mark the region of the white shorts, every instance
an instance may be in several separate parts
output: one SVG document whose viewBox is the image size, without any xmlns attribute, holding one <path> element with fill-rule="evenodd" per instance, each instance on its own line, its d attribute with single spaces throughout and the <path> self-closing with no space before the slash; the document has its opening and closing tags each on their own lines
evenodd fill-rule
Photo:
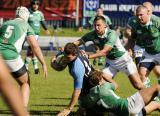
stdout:
<svg viewBox="0 0 160 116">
<path fill-rule="evenodd" d="M 115 60 L 106 59 L 106 64 L 104 70 L 103 68 L 103 72 L 108 74 L 112 76 L 113 78 L 117 73 L 117 72 L 121 71 L 123 72 L 128 76 L 133 74 L 137 72 L 137 69 L 135 64 L 132 59 L 128 54 L 129 53 L 125 53 L 123 56 Z"/>
<path fill-rule="evenodd" d="M 38 40 L 39 35 L 38 35 L 33 36 L 37 39 L 35 40 Z"/>
<path fill-rule="evenodd" d="M 149 54 L 146 52 L 144 52 L 144 59 L 140 62 L 152 62 L 158 65 L 160 64 L 160 53 L 153 55 Z"/>
<path fill-rule="evenodd" d="M 24 65 L 24 63 L 20 55 L 19 55 L 17 59 L 9 60 L 5 60 L 5 62 L 8 66 L 11 72 L 15 72 L 22 68 Z"/>
<path fill-rule="evenodd" d="M 146 49 L 139 47 L 141 46 L 135 45 L 134 48 L 134 54 L 135 58 L 138 57 L 142 57 L 145 50 Z"/>
<path fill-rule="evenodd" d="M 136 92 L 135 94 L 130 97 L 127 98 L 128 104 L 128 109 L 130 116 L 134 116 L 140 113 L 143 108 L 144 106 L 145 108 L 145 104 L 143 99 L 139 92 Z"/>
</svg>

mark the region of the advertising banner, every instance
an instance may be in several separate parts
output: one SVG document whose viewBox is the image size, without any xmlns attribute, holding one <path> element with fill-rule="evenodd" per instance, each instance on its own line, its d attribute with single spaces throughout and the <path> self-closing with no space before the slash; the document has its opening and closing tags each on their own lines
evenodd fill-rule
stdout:
<svg viewBox="0 0 160 116">
<path fill-rule="evenodd" d="M 67 19 L 75 19 L 76 11 L 76 0 L 40 0 L 41 2 L 40 9 L 44 14 L 46 19 L 49 20 L 63 20 L 64 18 Z M 30 0 L 0 0 L 0 17 L 7 18 L 14 18 L 15 16 L 15 9 L 19 6 L 25 6 L 29 8 L 30 4 Z M 80 0 L 79 5 L 79 17 L 82 18 L 83 5 L 82 2 L 84 1 Z"/>
</svg>

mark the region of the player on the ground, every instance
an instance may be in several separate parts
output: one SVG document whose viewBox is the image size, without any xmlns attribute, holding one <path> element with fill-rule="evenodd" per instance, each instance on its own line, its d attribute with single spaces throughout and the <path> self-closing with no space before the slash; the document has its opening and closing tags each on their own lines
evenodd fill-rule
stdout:
<svg viewBox="0 0 160 116">
<path fill-rule="evenodd" d="M 13 77 L 16 79 L 20 86 L 22 96 L 25 108 L 26 107 L 27 107 L 29 99 L 30 88 L 29 85 L 30 85 L 29 78 L 26 68 L 26 67 L 21 57 L 21 55 L 20 53 L 22 49 L 22 46 L 26 39 L 27 41 L 38 58 L 42 66 L 44 73 L 45 78 L 47 75 L 47 67 L 40 48 L 35 38 L 34 37 L 34 33 L 32 29 L 29 25 L 27 21 L 28 21 L 29 13 L 28 9 L 25 7 L 18 7 L 16 11 L 16 18 L 5 22 L 0 29 L 0 50 L 1 54 L 4 59 L 5 62 L 8 66 L 11 72 Z"/>
<path fill-rule="evenodd" d="M 81 108 L 84 108 L 89 109 L 92 111 L 90 115 L 94 115 L 95 113 L 95 106 L 101 106 L 106 109 L 103 111 L 108 111 L 112 112 L 118 116 L 131 116 L 129 115 L 138 116 L 142 116 L 147 114 L 155 110 L 160 109 L 160 103 L 154 102 L 156 101 L 150 101 L 156 96 L 160 96 L 160 85 L 155 85 L 148 88 L 141 89 L 141 90 L 137 92 L 133 95 L 127 98 L 128 99 L 121 98 L 113 91 L 115 91 L 115 87 L 114 84 L 110 83 L 107 82 L 103 80 L 103 73 L 100 71 L 94 70 L 96 71 L 91 72 L 89 80 L 89 83 L 94 87 L 90 89 L 90 91 L 88 95 L 81 98 L 80 101 Z"/>
<path fill-rule="evenodd" d="M 77 102 L 79 97 L 81 97 L 87 95 L 89 91 L 92 86 L 89 85 L 88 80 L 90 72 L 92 72 L 94 70 L 91 65 L 90 65 L 88 60 L 85 55 L 83 55 L 75 44 L 71 43 L 67 43 L 64 48 L 64 52 L 62 54 L 64 55 L 64 59 L 68 61 L 67 64 L 69 69 L 69 73 L 70 73 L 74 80 L 74 88 L 70 102 L 68 106 L 62 111 L 57 115 L 60 116 L 65 116 L 69 114 L 74 107 Z M 108 82 L 112 82 L 116 83 L 111 79 L 109 79 L 104 76 L 105 80 L 110 81 Z M 54 69 L 55 64 L 55 60 L 53 60 L 52 62 L 52 66 Z"/>
<path fill-rule="evenodd" d="M 48 30 L 47 24 L 46 24 L 43 13 L 39 10 L 40 0 L 32 0 L 31 3 L 31 8 L 29 8 L 30 15 L 29 16 L 28 22 L 30 26 L 31 26 L 34 31 L 35 35 L 35 38 L 37 41 L 40 33 L 40 28 L 42 24 L 43 29 L 47 32 L 45 33 L 48 34 L 50 33 Z M 25 60 L 25 64 L 28 71 L 28 67 L 31 60 L 32 60 L 33 65 L 35 74 L 38 74 L 39 73 L 38 62 L 37 58 L 33 51 L 32 52 L 31 46 L 28 46 L 27 52 Z"/>
</svg>

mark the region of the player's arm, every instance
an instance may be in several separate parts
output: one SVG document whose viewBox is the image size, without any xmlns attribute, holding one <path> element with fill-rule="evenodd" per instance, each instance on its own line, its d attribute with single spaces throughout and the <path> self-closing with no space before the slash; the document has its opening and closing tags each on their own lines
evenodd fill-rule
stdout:
<svg viewBox="0 0 160 116">
<path fill-rule="evenodd" d="M 131 28 L 127 26 L 126 25 L 124 32 L 124 36 L 127 38 L 131 38 Z"/>
<path fill-rule="evenodd" d="M 88 55 L 89 60 L 90 59 L 97 58 L 102 56 L 106 56 L 111 50 L 113 48 L 109 45 L 105 45 L 103 49 L 94 54 L 92 54 Z"/>
<path fill-rule="evenodd" d="M 135 45 L 135 42 L 133 34 L 134 36 L 134 30 L 129 28 L 129 27 L 125 29 L 126 33 L 125 31 L 126 34 L 128 30 L 128 34 L 126 36 L 128 37 L 128 41 L 126 45 L 126 48 L 131 56 L 132 56 L 132 52 Z"/>
<path fill-rule="evenodd" d="M 43 21 L 45 20 L 41 21 L 41 24 L 43 28 L 43 29 L 47 32 L 45 33 L 49 35 L 50 33 L 48 29 L 48 27 L 45 21 Z"/>
<path fill-rule="evenodd" d="M 111 33 L 109 33 L 108 38 L 108 40 L 105 44 L 103 49 L 94 54 L 88 55 L 89 60 L 90 59 L 99 57 L 108 55 L 109 53 L 112 49 L 116 42 L 118 38 L 118 36 L 115 31 L 111 31 Z"/>
<path fill-rule="evenodd" d="M 44 73 L 44 75 L 46 78 L 48 73 L 46 64 L 41 50 L 36 39 L 35 40 L 34 36 L 28 36 L 27 39 L 28 44 L 30 45 L 33 51 L 42 65 Z"/>
<path fill-rule="evenodd" d="M 81 92 L 81 90 L 83 83 L 83 78 L 85 73 L 85 69 L 82 63 L 79 63 L 75 65 L 74 69 L 72 69 L 73 71 L 72 75 L 74 78 L 74 91 L 73 91 L 71 100 L 67 108 L 66 108 L 57 115 L 59 116 L 67 116 L 71 111 L 74 107 L 77 102 Z"/>
</svg>

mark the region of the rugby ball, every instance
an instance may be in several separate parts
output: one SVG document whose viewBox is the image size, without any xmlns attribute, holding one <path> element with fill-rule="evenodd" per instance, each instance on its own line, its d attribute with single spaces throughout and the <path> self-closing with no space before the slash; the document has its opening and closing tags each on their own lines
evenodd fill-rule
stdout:
<svg viewBox="0 0 160 116">
<path fill-rule="evenodd" d="M 63 54 L 59 54 L 61 55 L 57 55 L 55 61 L 54 59 L 51 63 L 51 67 L 55 70 L 58 71 L 60 71 L 64 70 L 67 66 L 68 65 L 68 61 L 64 56 Z"/>
</svg>

